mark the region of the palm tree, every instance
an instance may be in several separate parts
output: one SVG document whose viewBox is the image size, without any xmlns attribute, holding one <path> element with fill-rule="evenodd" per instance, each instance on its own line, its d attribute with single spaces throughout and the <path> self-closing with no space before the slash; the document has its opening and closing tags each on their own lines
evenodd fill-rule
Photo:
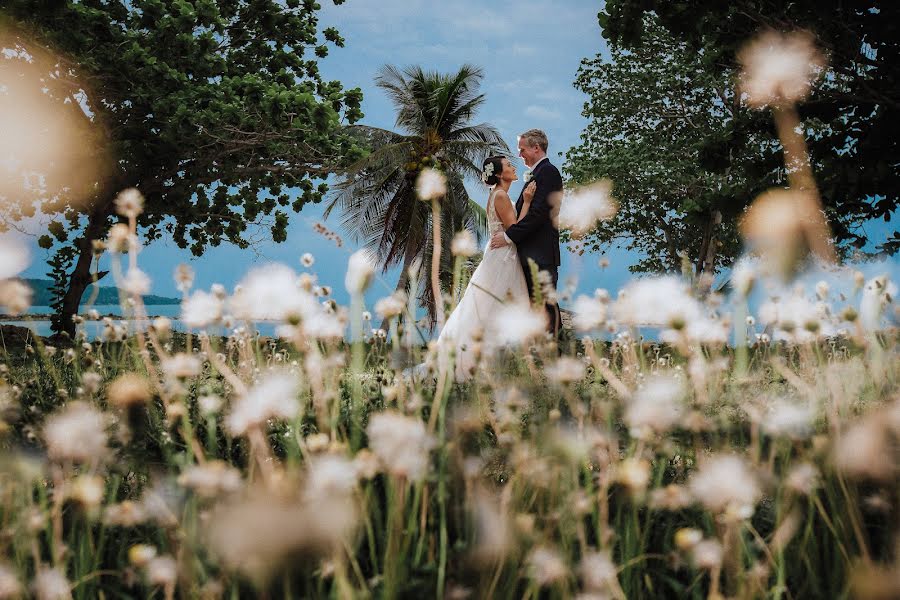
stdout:
<svg viewBox="0 0 900 600">
<path fill-rule="evenodd" d="M 486 124 L 472 125 L 471 121 L 486 98 L 477 91 L 484 74 L 480 68 L 466 64 L 452 75 L 425 71 L 417 65 L 401 70 L 386 64 L 375 78 L 376 86 L 386 91 L 397 112 L 396 126 L 400 132 L 360 125 L 353 128 L 371 152 L 348 169 L 335 186 L 325 217 L 337 206 L 342 212 L 342 226 L 355 241 L 373 252 L 385 271 L 398 263 L 403 265 L 396 289 L 406 291 L 409 285 L 408 268 L 419 260 L 422 265 L 431 264 L 431 207 L 417 198 L 415 190 L 416 179 L 422 170 L 429 167 L 441 170 L 447 178 L 447 194 L 441 203 L 442 281 L 451 275 L 449 246 L 454 233 L 464 228 L 469 229 L 481 240 L 487 231 L 484 209 L 469 197 L 463 183 L 468 179 L 480 180 L 482 160 L 490 155 L 509 154 L 509 149 L 495 128 Z M 420 302 L 426 306 L 433 324 L 435 317 L 435 305 L 430 286 L 423 284 L 417 292 Z"/>
</svg>

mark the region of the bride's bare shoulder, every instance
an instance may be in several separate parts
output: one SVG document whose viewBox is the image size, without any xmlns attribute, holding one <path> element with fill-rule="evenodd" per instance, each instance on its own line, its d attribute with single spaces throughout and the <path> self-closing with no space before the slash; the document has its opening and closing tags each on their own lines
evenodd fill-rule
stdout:
<svg viewBox="0 0 900 600">
<path fill-rule="evenodd" d="M 504 200 L 511 203 L 511 200 L 506 190 L 501 189 L 497 189 L 494 193 L 495 202 L 498 200 L 502 202 Z"/>
</svg>

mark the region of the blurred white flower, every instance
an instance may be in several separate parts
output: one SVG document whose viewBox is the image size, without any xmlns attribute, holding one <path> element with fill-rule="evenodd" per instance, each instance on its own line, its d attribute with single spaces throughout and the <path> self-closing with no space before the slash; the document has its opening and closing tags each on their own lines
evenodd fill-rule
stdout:
<svg viewBox="0 0 900 600">
<path fill-rule="evenodd" d="M 70 584 L 65 575 L 62 571 L 56 568 L 48 568 L 44 567 L 38 569 L 32 584 L 33 592 L 36 600 L 68 600 L 72 598 Z"/>
<path fill-rule="evenodd" d="M 48 454 L 53 460 L 80 462 L 89 462 L 102 459 L 107 454 L 107 436 L 106 432 L 107 420 L 105 415 L 85 402 L 72 402 L 51 415 L 47 420 L 43 428 L 43 437 L 48 449 Z"/>
<path fill-rule="evenodd" d="M 719 455 L 707 459 L 691 477 L 689 481 L 689 487 L 696 499 L 711 511 L 717 513 L 728 513 L 735 516 L 751 516 L 761 493 L 754 474 L 741 458 L 731 455 Z"/>
<path fill-rule="evenodd" d="M 308 268 L 314 265 L 315 259 L 312 254 L 307 252 L 302 255 L 300 259 L 302 266 Z"/>
<path fill-rule="evenodd" d="M 451 253 L 455 256 L 466 257 L 470 257 L 474 255 L 478 252 L 478 249 L 475 238 L 470 231 L 464 229 L 458 232 L 454 237 L 451 243 Z"/>
<path fill-rule="evenodd" d="M 889 480 L 896 478 L 897 467 L 891 447 L 891 441 L 883 421 L 876 414 L 851 425 L 838 435 L 832 453 L 835 466 L 848 476 L 864 479 Z"/>
<path fill-rule="evenodd" d="M 430 451 L 435 445 L 435 440 L 427 431 L 423 422 L 416 417 L 407 417 L 395 412 L 383 412 L 372 416 L 366 429 L 369 439 L 369 447 L 379 459 L 389 473 L 414 481 L 422 479 L 427 473 L 430 463 Z"/>
<path fill-rule="evenodd" d="M 345 288 L 352 294 L 361 294 L 370 284 L 375 271 L 375 263 L 370 251 L 363 249 L 352 254 L 348 262 L 347 271 L 345 277 Z"/>
<path fill-rule="evenodd" d="M 120 192 L 117 196 L 114 201 L 117 213 L 128 218 L 135 218 L 143 212 L 144 202 L 144 198 L 140 191 L 135 188 L 129 188 Z"/>
<path fill-rule="evenodd" d="M 574 238 L 579 238 L 593 229 L 598 221 L 611 219 L 615 215 L 618 208 L 616 201 L 611 197 L 612 183 L 608 180 L 602 180 L 593 184 L 573 190 L 563 198 L 558 217 L 559 229 L 570 229 Z"/>
<path fill-rule="evenodd" d="M 790 489 L 800 494 L 809 495 L 817 488 L 820 482 L 820 472 L 815 466 L 807 462 L 803 462 L 792 467 L 785 477 L 785 485 Z"/>
<path fill-rule="evenodd" d="M 165 586 L 170 587 L 174 586 L 177 580 L 177 564 L 174 558 L 168 555 L 162 555 L 150 559 L 145 566 L 145 572 L 148 582 L 152 585 Z"/>
<path fill-rule="evenodd" d="M 214 460 L 201 465 L 192 465 L 186 468 L 178 478 L 179 484 L 193 491 L 201 497 L 212 498 L 225 494 L 236 492 L 241 488 L 243 481 L 239 470 L 220 460 Z"/>
<path fill-rule="evenodd" d="M 11 566 L 4 563 L 0 563 L 0 599 L 5 600 L 10 599 L 21 598 L 22 586 L 16 573 Z"/>
<path fill-rule="evenodd" d="M 865 330 L 870 331 L 876 331 L 883 327 L 882 315 L 887 307 L 897 295 L 897 286 L 884 275 L 867 280 L 863 288 L 859 311 L 859 320 Z"/>
<path fill-rule="evenodd" d="M 177 266 L 174 274 L 174 278 L 177 288 L 180 292 L 185 293 L 192 287 L 195 279 L 195 274 L 193 268 L 188 265 L 182 263 Z"/>
<path fill-rule="evenodd" d="M 765 431 L 774 436 L 785 436 L 797 439 L 804 437 L 809 434 L 815 414 L 813 408 L 808 404 L 804 404 L 782 400 L 778 400 L 770 406 L 762 421 L 762 426 Z"/>
<path fill-rule="evenodd" d="M 446 194 L 447 186 L 446 178 L 440 171 L 430 168 L 425 168 L 419 175 L 416 182 L 416 191 L 419 198 L 424 201 L 430 201 L 441 197 Z"/>
<path fill-rule="evenodd" d="M 181 311 L 181 319 L 188 327 L 195 328 L 202 328 L 221 320 L 224 304 L 221 298 L 214 294 L 198 290 L 182 302 Z"/>
<path fill-rule="evenodd" d="M 151 286 L 151 281 L 148 275 L 136 267 L 132 267 L 127 272 L 120 285 L 121 289 L 128 295 L 134 297 L 144 296 L 149 293 Z"/>
<path fill-rule="evenodd" d="M 492 335 L 490 340 L 499 344 L 521 345 L 543 334 L 546 330 L 547 317 L 545 312 L 534 310 L 529 303 L 518 302 L 504 305 L 496 314 L 490 326 Z"/>
<path fill-rule="evenodd" d="M 263 375 L 262 380 L 235 401 L 231 411 L 226 420 L 226 426 L 232 435 L 242 435 L 252 428 L 264 426 L 269 419 L 293 419 L 301 408 L 297 398 L 300 387 L 298 376 L 285 370 L 272 370 Z"/>
<path fill-rule="evenodd" d="M 681 417 L 682 411 L 681 402 L 685 394 L 685 388 L 682 381 L 672 376 L 653 376 L 641 385 L 634 394 L 626 409 L 624 417 L 631 430 L 636 437 L 647 438 L 653 433 L 664 433 L 673 427 Z"/>
<path fill-rule="evenodd" d="M 312 295 L 301 288 L 297 275 L 293 270 L 283 264 L 273 263 L 250 271 L 239 284 L 229 302 L 230 308 L 236 318 L 253 321 L 258 320 L 277 320 L 300 319 L 320 313 L 318 302 Z"/>
<path fill-rule="evenodd" d="M 749 294 L 753 287 L 757 276 L 755 266 L 746 258 L 736 261 L 732 269 L 730 278 L 732 289 L 741 297 L 745 297 Z"/>
<path fill-rule="evenodd" d="M 553 363 L 545 367 L 545 373 L 548 380 L 564 384 L 574 383 L 583 379 L 586 372 L 585 364 L 580 360 L 575 358 L 563 356 L 558 359 Z"/>
<path fill-rule="evenodd" d="M 664 276 L 639 279 L 628 284 L 621 290 L 614 306 L 614 313 L 617 320 L 633 326 L 644 325 L 658 325 L 680 330 L 702 315 L 701 305 L 690 293 L 688 286 L 679 278 L 672 276 Z"/>
<path fill-rule="evenodd" d="M 513 531 L 508 512 L 504 508 L 499 497 L 479 487 L 474 493 L 471 507 L 476 529 L 474 555 L 479 560 L 498 560 L 506 556 L 511 549 L 514 542 Z"/>
<path fill-rule="evenodd" d="M 407 301 L 406 294 L 400 290 L 391 295 L 378 300 L 375 305 L 375 310 L 378 315 L 385 319 L 394 317 L 400 315 L 405 310 Z"/>
<path fill-rule="evenodd" d="M 536 546 L 529 555 L 527 560 L 530 577 L 541 586 L 546 586 L 554 583 L 567 577 L 569 570 L 564 560 L 558 551 L 546 546 Z"/>
<path fill-rule="evenodd" d="M 115 223 L 109 230 L 107 235 L 106 246 L 111 252 L 118 253 L 124 253 L 128 251 L 133 247 L 137 247 L 137 239 L 131 232 L 127 224 L 123 223 Z"/>
<path fill-rule="evenodd" d="M 0 238 L 0 280 L 11 278 L 16 276 L 27 267 L 30 261 L 30 257 L 28 249 L 25 245 L 11 239 L 6 239 Z"/>
<path fill-rule="evenodd" d="M 820 76 L 825 67 L 825 60 L 815 46 L 813 36 L 806 32 L 798 31 L 787 33 L 768 31 L 760 35 L 745 46 L 738 54 L 738 60 L 743 68 L 740 78 L 741 91 L 745 94 L 749 105 L 757 108 L 785 103 L 794 103 L 804 99 L 808 94 L 814 80 Z"/>
<path fill-rule="evenodd" d="M 203 365 L 202 361 L 198 357 L 182 352 L 173 355 L 161 361 L 161 365 L 163 370 L 168 376 L 181 379 L 198 376 L 201 373 Z"/>
<path fill-rule="evenodd" d="M 592 297 L 584 295 L 579 295 L 575 300 L 572 310 L 574 314 L 572 323 L 576 330 L 581 331 L 588 331 L 596 329 L 600 327 L 606 322 L 607 316 L 607 304 L 603 299 L 596 296 Z"/>
<path fill-rule="evenodd" d="M 584 555 L 579 566 L 579 573 L 585 589 L 591 591 L 600 592 L 618 588 L 618 582 L 617 577 L 618 569 L 611 557 L 609 551 L 603 551 L 589 552 Z"/>
<path fill-rule="evenodd" d="M 306 485 L 304 493 L 308 499 L 318 502 L 326 502 L 331 498 L 351 495 L 356 488 L 358 477 L 357 469 L 353 462 L 345 457 L 332 454 L 323 454 L 311 458 L 308 463 Z"/>
<path fill-rule="evenodd" d="M 721 564 L 723 557 L 723 549 L 721 545 L 717 540 L 709 539 L 705 539 L 695 544 L 692 548 L 692 559 L 696 567 L 702 569 L 715 569 Z"/>
<path fill-rule="evenodd" d="M 17 315 L 25 313 L 30 308 L 33 292 L 31 287 L 19 280 L 12 279 L 8 280 L 0 280 L 0 307 L 4 307 L 6 311 L 13 315 Z"/>
</svg>

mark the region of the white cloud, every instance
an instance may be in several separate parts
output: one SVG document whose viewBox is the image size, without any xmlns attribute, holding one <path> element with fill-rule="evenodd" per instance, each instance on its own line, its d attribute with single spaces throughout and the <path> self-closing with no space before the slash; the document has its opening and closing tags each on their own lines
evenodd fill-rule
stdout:
<svg viewBox="0 0 900 600">
<path fill-rule="evenodd" d="M 561 119 L 562 115 L 558 112 L 539 105 L 529 105 L 524 110 L 524 114 L 527 116 L 540 121 L 555 120 Z"/>
</svg>

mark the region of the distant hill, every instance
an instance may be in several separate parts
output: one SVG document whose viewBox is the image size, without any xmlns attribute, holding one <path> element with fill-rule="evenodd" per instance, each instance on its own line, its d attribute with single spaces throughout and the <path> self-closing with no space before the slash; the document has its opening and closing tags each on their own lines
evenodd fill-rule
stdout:
<svg viewBox="0 0 900 600">
<path fill-rule="evenodd" d="M 22 279 L 22 281 L 31 287 L 33 291 L 32 306 L 48 306 L 52 300 L 52 294 L 50 290 L 53 282 L 48 279 Z M 100 286 L 94 305 L 116 305 L 120 303 L 119 291 L 116 287 L 108 286 Z M 145 305 L 176 305 L 180 303 L 180 299 L 147 294 L 143 299 Z M 83 301 L 88 299 L 93 290 L 90 285 L 84 294 Z"/>
</svg>

